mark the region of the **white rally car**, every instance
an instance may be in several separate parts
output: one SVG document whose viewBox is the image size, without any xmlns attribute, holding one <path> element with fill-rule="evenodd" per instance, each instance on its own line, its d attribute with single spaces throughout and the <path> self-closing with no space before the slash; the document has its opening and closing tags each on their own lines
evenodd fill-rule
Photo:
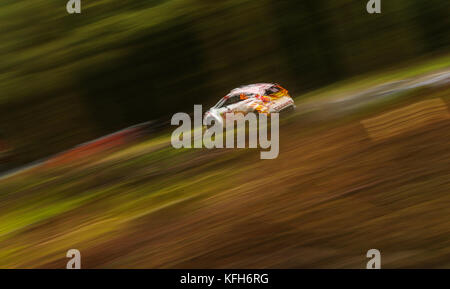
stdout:
<svg viewBox="0 0 450 289">
<path fill-rule="evenodd" d="M 225 117 L 227 113 L 241 113 L 245 114 L 251 112 L 264 113 L 270 115 L 270 113 L 278 113 L 295 110 L 295 105 L 293 100 L 286 89 L 277 84 L 267 83 L 262 83 L 258 84 L 253 84 L 244 86 L 234 89 L 224 97 L 213 107 L 204 114 L 204 123 L 209 123 L 213 120 L 217 123 L 224 125 L 225 123 Z"/>
</svg>

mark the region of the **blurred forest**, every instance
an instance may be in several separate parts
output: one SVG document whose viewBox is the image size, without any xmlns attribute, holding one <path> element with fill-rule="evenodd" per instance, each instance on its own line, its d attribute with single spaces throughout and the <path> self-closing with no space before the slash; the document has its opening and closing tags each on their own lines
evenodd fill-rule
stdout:
<svg viewBox="0 0 450 289">
<path fill-rule="evenodd" d="M 224 0 L 218 1 L 196 0 L 104 0 L 92 1 L 82 0 L 82 14 L 67 15 L 64 0 L 3 0 L 0 6 L 0 50 L 2 57 L 0 65 L 0 140 L 6 141 L 14 151 L 14 157 L 9 160 L 8 167 L 29 162 L 91 139 L 140 122 L 169 116 L 177 111 L 191 111 L 194 104 L 211 105 L 231 89 L 242 84 L 260 82 L 279 82 L 295 95 L 350 77 L 435 54 L 446 53 L 450 45 L 450 6 L 448 0 L 406 0 L 382 1 L 382 14 L 367 14 L 365 0 Z"/>
</svg>

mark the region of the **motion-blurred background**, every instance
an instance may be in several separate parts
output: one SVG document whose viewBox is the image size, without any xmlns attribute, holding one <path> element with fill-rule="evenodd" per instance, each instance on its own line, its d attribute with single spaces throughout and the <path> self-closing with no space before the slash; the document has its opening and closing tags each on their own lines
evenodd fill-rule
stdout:
<svg viewBox="0 0 450 289">
<path fill-rule="evenodd" d="M 445 122 L 449 91 L 450 6 L 448 0 L 382 0 L 382 14 L 367 14 L 365 0 L 167 0 L 81 1 L 82 14 L 67 14 L 64 0 L 3 0 L 0 7 L 0 171 L 7 171 L 69 149 L 77 145 L 145 121 L 166 122 L 174 112 L 191 112 L 194 104 L 212 105 L 231 89 L 243 84 L 275 81 L 288 89 L 297 101 L 297 113 L 282 126 L 280 159 L 270 163 L 260 162 L 255 151 L 177 151 L 169 146 L 170 134 L 166 132 L 151 134 L 130 144 L 120 136 L 106 141 L 122 145 L 119 150 L 104 152 L 104 147 L 95 143 L 87 149 L 96 153 L 78 155 L 75 162 L 69 155 L 67 161 L 0 179 L 0 267 L 64 267 L 65 249 L 80 248 L 90 267 L 364 267 L 364 253 L 373 246 L 385 247 L 392 252 L 391 267 L 449 267 L 449 215 L 441 205 L 449 201 L 449 124 Z M 423 117 L 422 108 L 440 121 L 418 125 L 422 137 L 391 130 L 391 115 L 386 115 L 381 122 L 366 120 L 403 107 L 409 121 Z M 442 102 L 423 102 L 418 110 L 408 105 L 436 98 Z M 379 138 L 370 134 L 379 127 L 387 133 Z"/>
<path fill-rule="evenodd" d="M 8 1 L 1 3 L 0 31 L 1 55 L 0 72 L 0 139 L 14 150 L 9 166 L 26 163 L 125 127 L 182 111 L 191 110 L 193 104 L 212 104 L 234 87 L 259 81 L 278 82 L 297 94 L 353 76 L 436 53 L 445 52 L 450 42 L 449 24 L 450 6 L 446 0 L 405 0 L 383 1 L 381 14 L 370 15 L 366 11 L 366 1 L 358 0 L 335 1 L 239 0 L 207 1 L 203 0 L 99 1 L 82 1 L 82 14 L 68 15 L 63 2 L 58 0 Z"/>
</svg>

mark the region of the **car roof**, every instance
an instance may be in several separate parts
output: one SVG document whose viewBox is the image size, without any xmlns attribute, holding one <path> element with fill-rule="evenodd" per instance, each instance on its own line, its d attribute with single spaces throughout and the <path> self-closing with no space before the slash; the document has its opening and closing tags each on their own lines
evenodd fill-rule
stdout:
<svg viewBox="0 0 450 289">
<path fill-rule="evenodd" d="M 276 84 L 270 83 L 259 83 L 257 84 L 253 84 L 241 86 L 232 90 L 229 94 L 227 94 L 225 98 L 227 98 L 235 95 L 246 94 L 264 94 L 266 90 L 270 88 Z"/>
</svg>

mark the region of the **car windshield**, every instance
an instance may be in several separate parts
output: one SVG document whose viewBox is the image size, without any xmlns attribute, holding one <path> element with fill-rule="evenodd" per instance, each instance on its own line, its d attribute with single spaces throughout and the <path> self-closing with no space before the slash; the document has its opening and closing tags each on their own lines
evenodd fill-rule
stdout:
<svg viewBox="0 0 450 289">
<path fill-rule="evenodd" d="M 223 98 L 213 107 L 215 108 L 219 108 L 223 106 L 223 104 L 226 100 L 227 99 Z"/>
</svg>

